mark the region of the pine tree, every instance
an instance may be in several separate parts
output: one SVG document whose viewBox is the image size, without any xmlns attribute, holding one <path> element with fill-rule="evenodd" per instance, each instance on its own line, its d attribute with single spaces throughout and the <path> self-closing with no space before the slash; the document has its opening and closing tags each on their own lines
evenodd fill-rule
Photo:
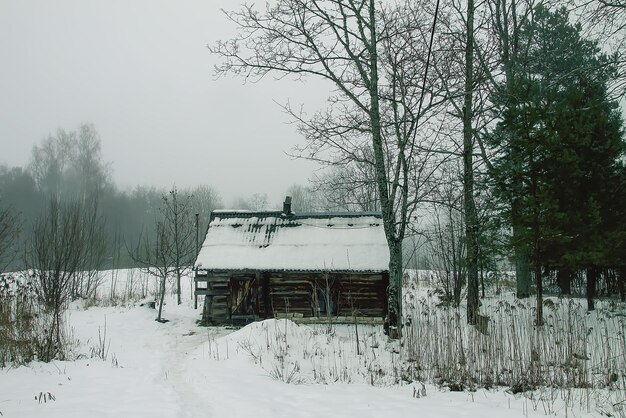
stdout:
<svg viewBox="0 0 626 418">
<path fill-rule="evenodd" d="M 496 163 L 500 178 L 513 179 L 508 191 L 522 209 L 513 220 L 517 232 L 513 245 L 530 255 L 537 288 L 537 322 L 541 323 L 542 276 L 545 269 L 587 269 L 590 296 L 598 269 L 609 262 L 608 252 L 604 248 L 609 238 L 608 224 L 612 207 L 611 190 L 615 189 L 617 164 L 624 151 L 622 121 L 616 104 L 608 99 L 607 87 L 615 73 L 612 57 L 603 55 L 596 44 L 582 38 L 580 26 L 570 25 L 565 8 L 553 12 L 540 5 L 535 10 L 532 21 L 525 22 L 520 36 L 527 48 L 523 58 L 517 61 L 512 72 L 514 79 L 507 90 L 502 89 L 492 98 L 503 116 L 492 136 L 492 143 L 507 150 Z"/>
</svg>

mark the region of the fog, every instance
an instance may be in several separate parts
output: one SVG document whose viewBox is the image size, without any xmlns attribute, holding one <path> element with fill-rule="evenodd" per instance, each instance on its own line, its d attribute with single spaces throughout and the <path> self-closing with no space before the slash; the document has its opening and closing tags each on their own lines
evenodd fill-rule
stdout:
<svg viewBox="0 0 626 418">
<path fill-rule="evenodd" d="M 205 46 L 233 34 L 233 27 L 219 8 L 235 9 L 239 2 L 227 0 L 165 2 L 152 0 L 87 2 L 76 0 L 44 1 L 2 0 L 0 7 L 0 165 L 25 166 L 30 160 L 32 147 L 58 128 L 74 130 L 82 123 L 93 123 L 101 137 L 103 160 L 111 162 L 114 182 L 122 189 L 142 185 L 189 187 L 200 184 L 210 184 L 220 192 L 226 204 L 239 196 L 267 193 L 269 201 L 278 205 L 287 187 L 294 183 L 305 183 L 316 167 L 312 162 L 291 159 L 286 153 L 301 140 L 289 118 L 275 102 L 302 104 L 311 111 L 323 104 L 326 88 L 313 80 L 306 82 L 264 80 L 258 83 L 244 83 L 242 79 L 215 79 L 212 70 L 217 58 L 210 54 Z"/>
</svg>

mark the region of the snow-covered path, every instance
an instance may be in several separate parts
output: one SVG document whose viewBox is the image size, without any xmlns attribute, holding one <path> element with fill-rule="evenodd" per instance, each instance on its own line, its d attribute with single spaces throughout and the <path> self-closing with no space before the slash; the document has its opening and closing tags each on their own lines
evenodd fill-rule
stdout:
<svg viewBox="0 0 626 418">
<path fill-rule="evenodd" d="M 210 405 L 207 401 L 207 395 L 193 385 L 192 371 L 187 370 L 185 366 L 188 356 L 206 342 L 208 329 L 196 326 L 186 318 L 177 318 L 164 325 L 169 329 L 169 337 L 162 340 L 164 347 L 153 347 L 165 351 L 166 355 L 163 362 L 163 373 L 166 379 L 174 388 L 180 398 L 181 416 L 186 417 L 213 417 Z"/>
<path fill-rule="evenodd" d="M 161 324 L 154 321 L 155 311 L 144 307 L 75 309 L 71 311 L 70 322 L 85 354 L 98 342 L 98 329 L 102 335 L 106 321 L 108 356 L 106 361 L 86 357 L 72 362 L 36 363 L 26 367 L 0 370 L 0 413 L 5 417 L 206 417 L 220 418 L 255 417 L 287 418 L 331 416 L 351 418 L 420 416 L 425 417 L 510 417 L 545 416 L 542 410 L 534 411 L 529 401 L 515 398 L 503 392 L 450 393 L 428 386 L 426 397 L 414 398 L 412 385 L 401 387 L 374 387 L 364 384 L 285 384 L 270 377 L 267 368 L 255 363 L 245 351 L 237 348 L 237 338 L 244 330 L 224 338 L 229 331 L 217 328 L 202 328 L 194 325 L 199 312 L 185 306 L 168 305 L 165 310 L 168 323 Z M 35 398 L 49 393 L 55 398 L 45 402 Z M 556 414 L 565 416 L 565 410 Z"/>
<path fill-rule="evenodd" d="M 0 374 L 0 412 L 7 417 L 97 417 L 142 416 L 167 417 L 183 416 L 182 402 L 173 385 L 167 382 L 163 375 L 163 363 L 166 355 L 160 344 L 167 338 L 154 320 L 154 312 L 144 308 L 93 308 L 86 310 L 71 310 L 69 321 L 79 342 L 80 360 L 69 362 L 35 363 L 15 369 L 1 369 Z M 90 357 L 90 348 L 98 345 L 98 331 L 103 339 L 106 320 L 106 346 L 108 350 L 107 361 Z M 54 396 L 45 402 L 38 399 L 40 394 Z"/>
</svg>

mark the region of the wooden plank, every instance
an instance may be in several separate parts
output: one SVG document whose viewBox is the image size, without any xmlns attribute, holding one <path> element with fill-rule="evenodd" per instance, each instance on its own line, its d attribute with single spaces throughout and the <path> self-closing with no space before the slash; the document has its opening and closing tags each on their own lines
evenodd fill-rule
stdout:
<svg viewBox="0 0 626 418">
<path fill-rule="evenodd" d="M 196 277 L 194 282 L 205 283 L 228 283 L 228 280 L 220 277 Z"/>
<path fill-rule="evenodd" d="M 227 316 L 229 311 L 226 309 L 222 309 L 214 308 L 212 312 L 212 316 Z"/>
<path fill-rule="evenodd" d="M 330 322 L 337 324 L 354 324 L 354 323 L 366 325 L 382 325 L 384 321 L 382 317 L 357 316 L 356 318 L 349 316 L 341 316 L 337 317 L 331 317 L 330 320 L 326 317 L 292 317 L 292 320 L 297 323 L 310 324 L 326 324 Z"/>
<path fill-rule="evenodd" d="M 298 290 L 294 290 L 280 289 L 282 290 L 275 291 L 275 290 L 270 293 L 273 296 L 280 297 L 297 298 L 301 298 L 310 297 L 311 295 L 311 291 Z"/>
<path fill-rule="evenodd" d="M 236 314 L 232 314 L 231 317 L 231 319 L 235 320 L 239 320 L 254 321 L 258 319 L 259 318 L 255 315 L 248 315 Z"/>
<path fill-rule="evenodd" d="M 193 292 L 197 295 L 214 296 L 226 296 L 229 294 L 228 290 L 224 290 L 206 289 L 198 289 Z"/>
</svg>

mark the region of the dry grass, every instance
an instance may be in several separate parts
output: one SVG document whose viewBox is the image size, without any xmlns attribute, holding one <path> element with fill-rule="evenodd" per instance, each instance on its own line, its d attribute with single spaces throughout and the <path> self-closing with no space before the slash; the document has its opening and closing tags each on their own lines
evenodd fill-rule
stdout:
<svg viewBox="0 0 626 418">
<path fill-rule="evenodd" d="M 38 352 L 37 323 L 39 308 L 36 301 L 34 288 L 23 274 L 1 274 L 0 279 L 0 368 L 10 364 L 23 364 L 32 361 Z"/>
<path fill-rule="evenodd" d="M 55 359 L 65 360 L 74 354 L 78 341 L 74 339 L 71 330 L 66 327 L 65 315 L 60 315 L 56 320 L 54 314 L 47 310 L 33 283 L 30 272 L 0 274 L 0 367 L 25 364 L 34 360 L 49 361 Z M 49 332 L 53 324 L 58 327 L 60 332 L 53 334 Z"/>
<path fill-rule="evenodd" d="M 499 300 L 484 309 L 490 319 L 488 333 L 484 334 L 467 325 L 464 310 L 436 307 L 434 301 L 421 297 L 412 307 L 412 320 L 405 330 L 405 354 L 407 361 L 414 365 L 415 379 L 432 381 L 469 388 L 475 387 L 506 386 L 517 392 L 542 386 L 565 388 L 623 388 L 626 377 L 626 316 L 603 309 L 589 314 L 576 300 L 568 299 L 546 302 L 545 307 L 545 324 L 539 328 L 533 324 L 534 310 L 530 302 L 517 300 L 510 301 Z"/>
<path fill-rule="evenodd" d="M 436 298 L 428 295 L 409 302 L 406 311 L 411 320 L 404 330 L 403 359 L 409 366 L 408 371 L 411 379 L 436 383 L 454 390 L 473 390 L 477 388 L 505 387 L 514 393 L 524 393 L 535 402 L 534 408 L 542 408 L 548 413 L 553 410 L 555 404 L 562 404 L 565 409 L 576 404 L 586 409 L 596 408 L 606 413 L 622 417 L 626 415 L 626 316 L 615 303 L 604 303 L 594 312 L 587 312 L 580 299 L 549 299 L 544 302 L 544 326 L 535 327 L 533 302 L 528 300 L 504 299 L 485 300 L 481 311 L 490 317 L 486 335 L 466 324 L 465 309 L 438 307 Z"/>
<path fill-rule="evenodd" d="M 271 320 L 253 324 L 229 337 L 211 343 L 209 351 L 213 358 L 224 359 L 239 351 L 248 356 L 271 377 L 289 383 L 365 383 L 373 385 L 387 385 L 429 383 L 455 390 L 473 391 L 477 390 L 502 389 L 526 397 L 528 408 L 551 414 L 558 412 L 594 411 L 611 416 L 626 417 L 626 317 L 616 304 L 600 303 L 597 312 L 587 313 L 583 301 L 576 299 L 550 299 L 544 304 L 545 324 L 539 328 L 534 325 L 534 309 L 531 301 L 516 300 L 511 296 L 485 300 L 480 312 L 489 316 L 487 334 L 467 325 L 463 307 L 457 309 L 441 306 L 437 298 L 422 289 L 422 297 L 414 296 L 419 292 L 407 292 L 406 316 L 410 318 L 401 341 L 390 341 L 381 333 L 381 327 L 358 325 L 335 325 L 329 330 L 327 325 L 298 325 L 286 319 Z"/>
</svg>

